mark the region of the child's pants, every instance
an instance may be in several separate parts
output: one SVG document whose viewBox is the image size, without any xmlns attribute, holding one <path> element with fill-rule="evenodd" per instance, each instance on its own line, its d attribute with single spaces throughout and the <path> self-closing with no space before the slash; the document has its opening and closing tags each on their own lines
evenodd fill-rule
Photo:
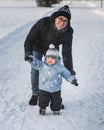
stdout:
<svg viewBox="0 0 104 130">
<path fill-rule="evenodd" d="M 52 93 L 47 92 L 42 90 L 39 90 L 39 105 L 41 109 L 45 109 L 49 104 L 50 102 L 50 107 L 52 111 L 59 111 L 61 108 L 62 100 L 61 95 L 61 91 L 56 92 Z"/>
</svg>

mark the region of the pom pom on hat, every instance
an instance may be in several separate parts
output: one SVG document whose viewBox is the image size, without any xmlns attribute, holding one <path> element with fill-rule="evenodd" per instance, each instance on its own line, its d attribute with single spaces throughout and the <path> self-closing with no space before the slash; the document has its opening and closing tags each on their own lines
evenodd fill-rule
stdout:
<svg viewBox="0 0 104 130">
<path fill-rule="evenodd" d="M 50 44 L 49 47 L 51 49 L 56 47 L 52 44 Z"/>
</svg>

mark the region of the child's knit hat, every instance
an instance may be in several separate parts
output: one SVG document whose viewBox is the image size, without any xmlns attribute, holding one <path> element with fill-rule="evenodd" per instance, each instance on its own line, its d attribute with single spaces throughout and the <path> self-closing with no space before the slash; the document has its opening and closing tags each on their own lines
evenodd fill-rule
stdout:
<svg viewBox="0 0 104 130">
<path fill-rule="evenodd" d="M 45 57 L 47 58 L 48 57 L 52 57 L 56 59 L 59 59 L 59 52 L 58 51 L 52 43 L 51 45 L 50 43 L 49 48 L 46 53 Z"/>
</svg>

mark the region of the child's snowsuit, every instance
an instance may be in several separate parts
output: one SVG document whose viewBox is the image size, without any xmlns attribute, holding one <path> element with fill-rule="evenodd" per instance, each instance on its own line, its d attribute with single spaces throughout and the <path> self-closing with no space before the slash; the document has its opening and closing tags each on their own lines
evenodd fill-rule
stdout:
<svg viewBox="0 0 104 130">
<path fill-rule="evenodd" d="M 68 82 L 72 82 L 75 78 L 76 79 L 74 75 L 72 76 L 70 72 L 63 66 L 65 65 L 61 65 L 61 61 L 59 60 L 56 64 L 52 65 L 48 65 L 45 60 L 44 62 L 39 60 L 35 58 L 32 59 L 34 60 L 30 63 L 33 68 L 38 70 L 39 72 L 39 106 L 43 109 L 44 109 L 48 106 L 50 101 L 51 101 L 50 106 L 51 110 L 54 111 L 59 111 L 61 108 L 61 101 L 62 103 L 61 94 L 61 89 L 62 81 L 62 77 L 66 79 Z"/>
</svg>

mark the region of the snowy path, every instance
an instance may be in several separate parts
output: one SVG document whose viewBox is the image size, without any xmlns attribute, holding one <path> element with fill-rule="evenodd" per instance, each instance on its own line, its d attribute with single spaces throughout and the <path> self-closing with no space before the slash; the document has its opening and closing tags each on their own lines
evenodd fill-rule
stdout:
<svg viewBox="0 0 104 130">
<path fill-rule="evenodd" d="M 73 47 L 73 51 L 74 67 L 77 73 L 78 83 L 79 81 L 79 87 L 77 88 L 71 85 L 65 81 L 63 83 L 62 93 L 63 101 L 65 106 L 65 110 L 61 111 L 61 116 L 53 116 L 49 108 L 47 108 L 47 116 L 41 117 L 38 113 L 38 106 L 32 107 L 28 105 L 28 101 L 31 95 L 30 74 L 29 76 L 30 70 L 30 66 L 24 60 L 24 48 L 23 46 L 24 40 L 30 28 L 35 22 L 31 21 L 14 32 L 4 38 L 0 40 L 0 61 L 1 65 L 0 70 L 0 112 L 0 130 L 103 130 L 104 128 L 104 87 L 103 83 L 104 79 L 104 54 L 103 56 L 104 50 L 104 17 L 96 14 L 94 9 L 71 8 L 72 14 L 72 25 L 75 31 L 74 34 Z"/>
</svg>

